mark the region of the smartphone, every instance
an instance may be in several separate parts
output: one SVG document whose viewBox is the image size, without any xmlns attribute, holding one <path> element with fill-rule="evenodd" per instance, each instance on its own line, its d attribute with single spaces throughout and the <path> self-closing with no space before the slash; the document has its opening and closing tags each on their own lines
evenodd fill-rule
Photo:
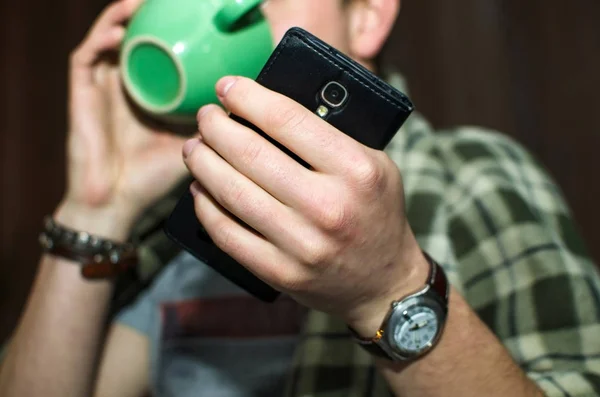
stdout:
<svg viewBox="0 0 600 397">
<path fill-rule="evenodd" d="M 338 129 L 363 144 L 375 149 L 383 150 L 413 110 L 413 105 L 407 97 L 359 64 L 303 29 L 295 27 L 288 31 L 274 51 L 259 75 L 256 81 L 267 88 L 280 93 L 294 100 Z M 258 278 L 215 245 L 195 215 L 193 198 L 189 190 L 182 197 L 165 223 L 164 229 L 167 235 L 184 249 L 260 300 L 272 303 L 280 293 Z M 232 114 L 233 119 L 253 129 L 303 165 L 309 167 L 306 163 L 280 144 L 251 124 Z"/>
</svg>

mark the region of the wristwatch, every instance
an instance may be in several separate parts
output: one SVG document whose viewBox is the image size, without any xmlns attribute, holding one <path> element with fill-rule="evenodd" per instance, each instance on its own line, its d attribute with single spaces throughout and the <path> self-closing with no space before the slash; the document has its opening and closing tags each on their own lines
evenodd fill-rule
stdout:
<svg viewBox="0 0 600 397">
<path fill-rule="evenodd" d="M 423 252 L 430 265 L 429 277 L 424 288 L 399 300 L 392 302 L 391 307 L 375 337 L 369 338 L 363 338 L 354 331 L 350 329 L 357 342 L 371 354 L 394 361 L 412 361 L 422 356 L 431 350 L 438 342 L 443 331 L 447 316 L 448 306 L 448 299 L 450 286 L 443 270 L 428 254 Z"/>
</svg>

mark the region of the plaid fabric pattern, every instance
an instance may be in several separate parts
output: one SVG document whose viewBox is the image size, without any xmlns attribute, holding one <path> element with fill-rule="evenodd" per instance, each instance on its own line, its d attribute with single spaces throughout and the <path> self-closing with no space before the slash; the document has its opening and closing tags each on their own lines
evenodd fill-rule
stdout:
<svg viewBox="0 0 600 397">
<path fill-rule="evenodd" d="M 475 128 L 461 128 L 450 131 L 435 132 L 420 115 L 414 113 L 385 151 L 399 166 L 404 180 L 408 217 L 421 246 L 444 267 L 450 281 L 507 348 L 514 359 L 548 396 L 600 396 L 600 278 L 581 240 L 559 189 L 537 161 L 515 142 L 500 134 Z M 371 358 L 352 341 L 344 324 L 324 313 L 309 312 L 287 389 L 287 397 L 375 397 L 392 395 L 374 368 Z M 160 203 L 148 213 L 137 232 L 142 248 L 142 276 L 148 278 L 179 250 L 156 227 L 173 206 L 175 201 L 172 197 Z M 401 78 L 395 75 L 390 81 L 399 88 L 403 88 Z"/>
</svg>

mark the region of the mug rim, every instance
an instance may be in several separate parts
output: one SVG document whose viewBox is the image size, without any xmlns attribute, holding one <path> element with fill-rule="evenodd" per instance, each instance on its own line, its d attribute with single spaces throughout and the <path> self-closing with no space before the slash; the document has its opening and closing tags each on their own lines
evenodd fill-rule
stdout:
<svg viewBox="0 0 600 397">
<path fill-rule="evenodd" d="M 185 75 L 183 66 L 179 58 L 175 56 L 170 46 L 161 40 L 149 35 L 141 35 L 131 39 L 126 43 L 122 51 L 121 60 L 121 69 L 124 83 L 130 95 L 134 98 L 136 102 L 150 112 L 157 114 L 162 114 L 169 113 L 177 109 L 184 101 L 187 88 L 187 76 Z M 148 44 L 155 45 L 166 53 L 174 64 L 180 79 L 177 95 L 173 101 L 166 105 L 155 105 L 145 100 L 135 87 L 130 77 L 129 73 L 128 60 L 133 48 L 140 44 Z"/>
</svg>

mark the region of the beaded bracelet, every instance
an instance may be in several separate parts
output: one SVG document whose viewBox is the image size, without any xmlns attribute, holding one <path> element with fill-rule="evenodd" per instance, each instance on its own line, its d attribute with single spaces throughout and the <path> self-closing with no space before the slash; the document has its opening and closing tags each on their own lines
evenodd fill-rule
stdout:
<svg viewBox="0 0 600 397">
<path fill-rule="evenodd" d="M 133 267 L 137 264 L 137 251 L 134 245 L 127 243 L 119 243 L 92 235 L 88 233 L 71 229 L 56 223 L 50 216 L 44 218 L 44 229 L 38 239 L 45 253 L 81 263 L 82 276 L 89 279 L 98 279 L 113 278 Z"/>
</svg>

